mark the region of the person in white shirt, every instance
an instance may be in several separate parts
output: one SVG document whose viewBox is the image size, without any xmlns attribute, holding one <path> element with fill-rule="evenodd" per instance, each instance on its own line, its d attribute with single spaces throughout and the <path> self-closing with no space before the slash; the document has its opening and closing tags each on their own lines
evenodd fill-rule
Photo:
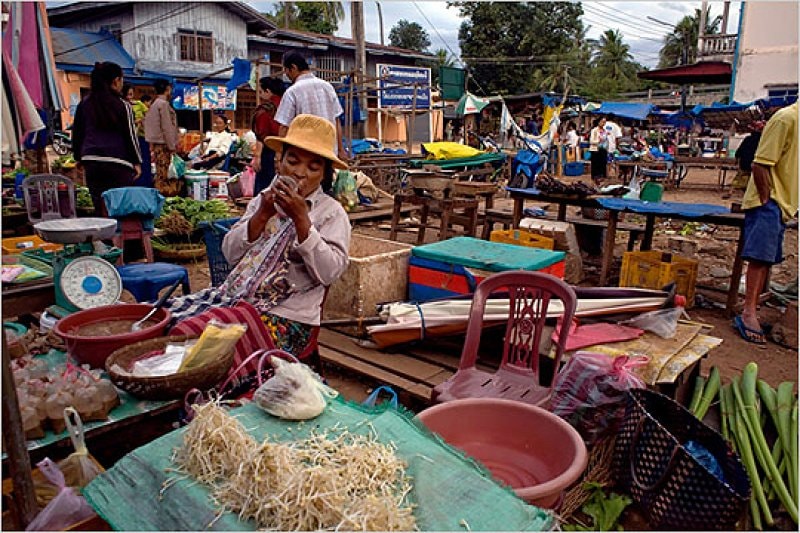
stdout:
<svg viewBox="0 0 800 533">
<path fill-rule="evenodd" d="M 569 162 L 578 160 L 578 147 L 580 143 L 580 138 L 577 133 L 575 124 L 570 121 L 567 125 L 567 130 L 565 138 L 567 149 L 567 159 Z"/>
<path fill-rule="evenodd" d="M 212 131 L 208 138 L 208 143 L 202 156 L 192 163 L 192 168 L 199 169 L 207 169 L 214 168 L 222 164 L 225 160 L 234 140 L 233 134 L 227 131 L 227 120 L 222 115 L 216 115 L 212 121 Z"/>
<path fill-rule="evenodd" d="M 619 125 L 614 122 L 610 120 L 606 120 L 604 127 L 606 131 L 608 144 L 608 152 L 613 155 L 617 150 L 617 141 L 622 135 L 622 130 Z"/>
</svg>

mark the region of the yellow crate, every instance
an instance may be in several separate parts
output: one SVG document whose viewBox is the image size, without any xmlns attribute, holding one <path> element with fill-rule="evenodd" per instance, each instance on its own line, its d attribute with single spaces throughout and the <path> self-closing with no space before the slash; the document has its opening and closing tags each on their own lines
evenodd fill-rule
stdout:
<svg viewBox="0 0 800 533">
<path fill-rule="evenodd" d="M 2 239 L 2 252 L 9 255 L 18 254 L 24 251 L 39 248 L 47 252 L 52 252 L 59 251 L 64 247 L 60 244 L 47 242 L 35 235 L 7 238 Z"/>
<path fill-rule="evenodd" d="M 529 247 L 552 250 L 554 249 L 554 239 L 549 238 L 529 231 L 517 229 L 515 230 L 493 230 L 490 235 L 490 241 Z"/>
<path fill-rule="evenodd" d="M 672 282 L 676 282 L 676 292 L 686 297 L 688 307 L 692 307 L 694 303 L 695 289 L 699 262 L 668 253 L 659 251 L 641 251 L 637 252 L 624 252 L 619 283 L 619 287 L 633 287 L 655 289 L 660 289 Z"/>
</svg>

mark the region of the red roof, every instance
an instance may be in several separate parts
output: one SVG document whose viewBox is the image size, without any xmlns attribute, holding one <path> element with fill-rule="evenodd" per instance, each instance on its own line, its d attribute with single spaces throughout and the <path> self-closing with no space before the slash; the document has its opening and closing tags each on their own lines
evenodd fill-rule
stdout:
<svg viewBox="0 0 800 533">
<path fill-rule="evenodd" d="M 732 76 L 732 69 L 729 63 L 718 61 L 700 62 L 690 65 L 685 65 L 656 70 L 638 72 L 637 76 L 642 79 L 657 81 L 674 84 L 717 84 L 730 83 Z"/>
</svg>

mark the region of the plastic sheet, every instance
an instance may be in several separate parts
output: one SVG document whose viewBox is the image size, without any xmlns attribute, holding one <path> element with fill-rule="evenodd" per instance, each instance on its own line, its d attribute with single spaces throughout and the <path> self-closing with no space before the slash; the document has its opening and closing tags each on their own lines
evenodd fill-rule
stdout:
<svg viewBox="0 0 800 533">
<path fill-rule="evenodd" d="M 81 521 L 92 517 L 95 513 L 83 497 L 76 494 L 65 482 L 64 476 L 58 466 L 47 458 L 37 464 L 38 468 L 51 483 L 57 486 L 59 490 L 58 494 L 34 519 L 26 528 L 26 531 L 56 531 L 63 530 Z"/>
</svg>

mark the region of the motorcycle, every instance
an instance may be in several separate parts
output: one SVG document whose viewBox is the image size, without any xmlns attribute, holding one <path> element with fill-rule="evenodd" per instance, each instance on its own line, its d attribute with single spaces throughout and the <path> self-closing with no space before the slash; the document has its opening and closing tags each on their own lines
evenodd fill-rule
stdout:
<svg viewBox="0 0 800 533">
<path fill-rule="evenodd" d="M 55 153 L 61 156 L 66 155 L 72 151 L 71 126 L 64 131 L 60 130 L 54 131 L 52 141 L 52 147 Z"/>
</svg>

